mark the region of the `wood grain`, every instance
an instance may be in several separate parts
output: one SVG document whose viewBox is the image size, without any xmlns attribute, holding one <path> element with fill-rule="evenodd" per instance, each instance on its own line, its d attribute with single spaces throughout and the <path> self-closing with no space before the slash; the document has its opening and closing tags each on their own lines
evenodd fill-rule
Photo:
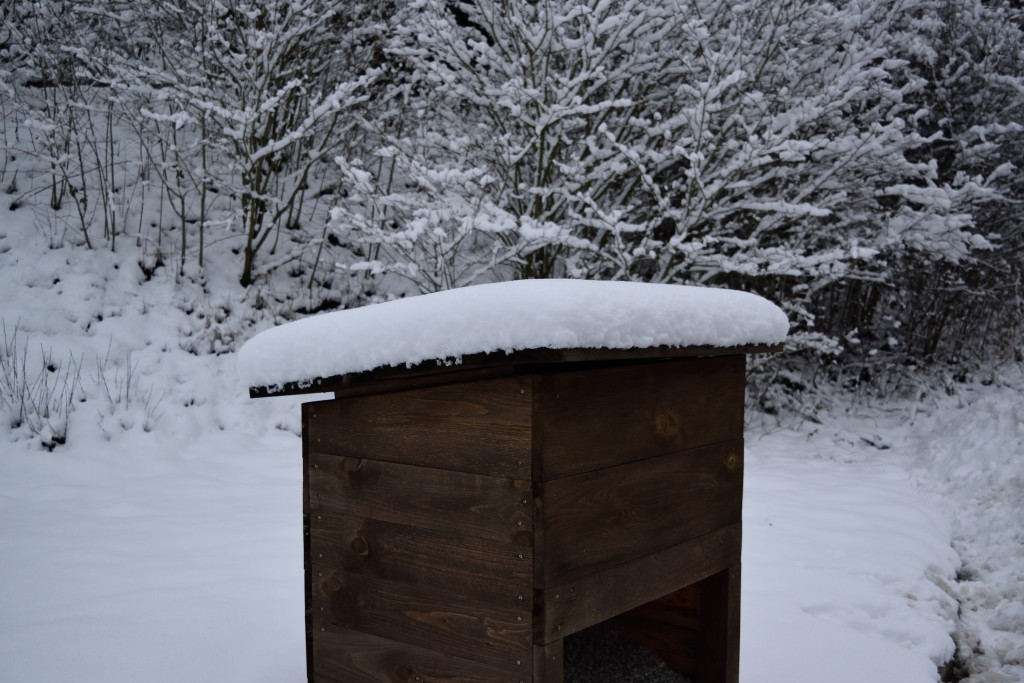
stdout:
<svg viewBox="0 0 1024 683">
<path fill-rule="evenodd" d="M 543 486 L 543 547 L 538 546 L 538 585 L 545 587 L 583 576 L 714 531 L 740 521 L 742 514 L 742 440 L 735 440 L 547 482 Z"/>
<path fill-rule="evenodd" d="M 531 484 L 525 481 L 365 459 L 345 458 L 314 451 L 309 456 L 310 511 L 334 512 L 357 517 L 500 540 L 524 540 L 523 534 L 531 532 L 532 519 Z"/>
<path fill-rule="evenodd" d="M 311 620 L 312 604 L 312 590 L 311 567 L 309 490 L 310 485 L 309 470 L 310 456 L 309 441 L 310 421 L 309 416 L 312 409 L 309 404 L 304 404 L 301 411 L 302 427 L 302 479 L 303 483 L 302 496 L 303 531 L 304 618 L 305 622 L 307 683 L 315 683 L 316 677 L 314 673 L 315 665 L 315 659 Z"/>
<path fill-rule="evenodd" d="M 700 584 L 696 583 L 645 604 L 622 615 L 641 620 L 646 620 L 660 624 L 672 625 L 681 628 L 694 630 L 699 627 L 700 589 Z"/>
<path fill-rule="evenodd" d="M 303 498 L 309 680 L 321 683 L 416 680 L 455 683 L 511 681 L 554 683 L 562 679 L 562 638 L 618 615 L 626 631 L 674 665 L 709 683 L 735 683 L 738 679 L 739 592 L 743 471 L 742 420 L 745 358 L 737 351 L 723 355 L 658 350 L 636 355 L 598 350 L 535 350 L 504 358 L 475 358 L 457 370 L 435 367 L 381 369 L 346 378 L 336 390 L 341 398 L 303 405 Z"/>
<path fill-rule="evenodd" d="M 353 574 L 416 585 L 437 586 L 436 590 L 456 598 L 468 597 L 478 602 L 513 607 L 532 597 L 532 548 L 521 545 L 510 539 L 501 541 L 471 536 L 456 531 L 444 532 L 350 516 L 323 512 L 312 528 L 312 556 L 315 562 Z"/>
<path fill-rule="evenodd" d="M 737 523 L 706 535 L 576 580 L 535 591 L 535 642 L 548 643 L 623 613 L 738 564 L 741 552 L 741 524 Z"/>
<path fill-rule="evenodd" d="M 739 683 L 740 613 L 740 597 L 741 567 L 739 562 L 725 570 L 709 577 L 701 582 L 700 611 L 700 626 L 698 645 L 700 654 L 697 676 L 698 683 Z"/>
<path fill-rule="evenodd" d="M 564 670 L 563 649 L 563 640 L 557 640 L 547 644 L 534 646 L 533 671 L 533 683 L 562 683 Z"/>
<path fill-rule="evenodd" d="M 309 415 L 310 447 L 318 452 L 353 458 L 363 458 L 487 475 L 524 479 L 530 478 L 532 400 L 529 381 L 514 377 L 444 385 L 398 392 L 314 403 Z"/>
<path fill-rule="evenodd" d="M 356 575 L 313 564 L 313 610 L 311 622 L 316 636 L 317 631 L 353 630 L 455 656 L 461 656 L 499 667 L 514 667 L 516 661 L 529 662 L 532 657 L 531 606 L 528 600 L 511 607 L 491 605 L 455 595 L 443 586 L 405 584 Z"/>
<path fill-rule="evenodd" d="M 547 481 L 708 444 L 742 438 L 743 401 L 745 381 L 745 360 L 742 355 L 715 358 L 693 359 L 541 375 L 535 377 L 536 407 L 534 445 L 534 479 Z"/>
<path fill-rule="evenodd" d="M 454 656 L 360 632 L 342 629 L 332 629 L 323 633 L 317 632 L 315 650 L 317 683 L 411 683 L 418 681 L 436 683 L 505 683 L 529 680 L 529 662 L 507 667 L 498 667 L 474 661 L 465 657 Z"/>
<path fill-rule="evenodd" d="M 702 582 L 698 582 L 618 616 L 616 621 L 623 633 L 628 639 L 657 654 L 670 668 L 693 676 L 698 670 L 699 656 L 698 632 L 700 627 L 700 598 Z"/>
</svg>

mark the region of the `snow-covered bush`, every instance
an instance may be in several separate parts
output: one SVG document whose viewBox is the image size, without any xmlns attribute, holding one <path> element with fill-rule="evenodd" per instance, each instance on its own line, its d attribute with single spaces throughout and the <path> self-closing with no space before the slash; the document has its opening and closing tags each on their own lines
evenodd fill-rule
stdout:
<svg viewBox="0 0 1024 683">
<path fill-rule="evenodd" d="M 930 113 L 920 123 L 930 140 L 939 178 L 955 189 L 959 209 L 972 214 L 976 232 L 987 237 L 992 247 L 975 251 L 957 263 L 939 267 L 916 260 L 894 264 L 893 291 L 899 307 L 896 316 L 908 332 L 903 336 L 904 351 L 932 362 L 954 363 L 962 367 L 990 357 L 1011 358 L 1024 350 L 1024 289 L 1024 220 L 1021 209 L 1024 198 L 1024 58 L 1024 12 L 1017 3 L 970 0 L 936 0 L 918 5 L 902 42 L 908 59 L 928 85 L 920 92 L 921 105 Z"/>
<path fill-rule="evenodd" d="M 458 3 L 426 0 L 409 4 L 400 16 L 388 50 L 394 65 L 390 77 L 390 98 L 400 115 L 371 123 L 381 145 L 367 157 L 340 160 L 355 189 L 334 213 L 339 239 L 361 245 L 349 268 L 397 272 L 413 280 L 424 292 L 479 280 L 588 274 L 576 262 L 623 234 L 643 228 L 628 222 L 647 181 L 635 147 L 643 145 L 644 129 L 636 120 L 650 111 L 649 98 L 671 82 L 672 34 L 685 28 L 676 1 L 639 2 Z"/>
<path fill-rule="evenodd" d="M 147 279 L 164 263 L 203 265 L 207 249 L 233 250 L 241 262 L 239 281 L 285 317 L 415 291 L 434 291 L 482 281 L 555 276 L 704 284 L 757 291 L 782 305 L 795 325 L 789 344 L 812 364 L 778 374 L 798 388 L 825 376 L 851 383 L 936 363 L 963 365 L 965 357 L 1022 354 L 1024 242 L 1020 161 L 1024 148 L 1024 62 L 1021 12 L 1008 0 L 917 0 L 820 3 L 809 0 L 555 0 L 514 4 L 497 0 L 413 0 L 337 3 L 320 0 L 161 0 L 144 6 L 124 0 L 28 0 L 1 3 L 0 72 L 18 154 L 35 153 L 36 167 L 18 177 L 17 204 L 48 193 L 51 209 L 86 246 L 120 248 L 132 234 Z M 289 276 L 284 292 L 270 277 L 275 271 Z"/>
<path fill-rule="evenodd" d="M 158 207 L 152 214 L 174 213 L 179 233 L 179 271 L 191 253 L 202 266 L 206 242 L 224 240 L 224 232 L 240 233 L 241 285 L 249 286 L 261 272 L 257 256 L 281 247 L 270 267 L 299 258 L 294 251 L 314 248 L 328 214 L 318 198 L 337 189 L 331 156 L 351 143 L 358 108 L 369 100 L 381 8 L 371 3 L 333 3 L 326 0 L 280 0 L 272 3 L 243 0 L 168 0 L 141 5 L 120 0 L 30 0 L 5 11 L 4 24 L 10 39 L 8 85 L 17 86 L 22 121 L 36 131 L 29 146 L 52 171 L 50 206 L 57 212 L 68 196 L 74 201 L 87 247 L 94 241 L 88 229 L 101 218 L 110 247 L 125 229 L 126 205 L 144 201 L 142 196 L 125 197 L 129 189 L 156 187 L 147 199 Z M 125 143 L 124 130 L 133 131 L 138 144 Z M 189 245 L 190 231 L 198 243 Z M 212 226 L 221 234 L 207 235 Z"/>
<path fill-rule="evenodd" d="M 57 359 L 52 349 L 41 345 L 37 350 L 17 324 L 9 331 L 4 320 L 0 331 L 0 413 L 6 426 L 16 433 L 20 431 L 38 440 L 41 446 L 50 451 L 68 441 L 72 414 L 84 403 L 97 406 L 96 416 L 101 430 L 109 436 L 111 432 L 128 430 L 138 427 L 149 432 L 162 415 L 161 406 L 163 393 L 154 389 L 143 379 L 130 351 L 123 360 L 112 358 L 109 351 L 102 357 L 95 357 L 95 372 L 83 374 L 84 354 L 77 356 L 69 352 L 64 360 Z"/>
<path fill-rule="evenodd" d="M 66 442 L 70 415 L 74 409 L 76 397 L 81 391 L 81 360 L 70 354 L 65 361 L 54 360 L 52 349 L 40 348 L 38 354 L 29 348 L 28 341 L 17 325 L 9 333 L 5 321 L 2 326 L 2 344 L 0 348 L 0 409 L 7 427 L 13 430 L 24 429 L 39 439 L 41 444 L 49 450 Z"/>
<path fill-rule="evenodd" d="M 169 167 L 174 173 L 163 176 L 178 198 L 188 191 L 196 195 L 202 215 L 213 192 L 231 197 L 231 209 L 244 237 L 241 284 L 248 287 L 258 274 L 256 255 L 277 245 L 282 229 L 310 228 L 309 196 L 323 188 L 318 178 L 331 155 L 349 142 L 357 108 L 366 101 L 376 73 L 371 64 L 374 48 L 372 16 L 361 15 L 365 3 L 336 4 L 325 0 L 297 0 L 266 2 L 200 0 L 195 2 L 158 2 L 135 20 L 152 46 L 151 57 L 140 64 L 131 54 L 117 66 L 126 92 L 145 98 L 137 111 L 147 125 L 172 131 L 187 129 L 188 147 L 173 143 L 162 155 L 156 168 Z M 214 173 L 214 155 L 222 167 Z M 359 30 L 353 30 L 353 17 L 358 17 Z"/>
<path fill-rule="evenodd" d="M 163 394 L 146 385 L 141 379 L 137 362 L 133 361 L 131 351 L 127 353 L 123 363 L 113 363 L 108 350 L 107 354 L 102 360 L 97 357 L 95 374 L 92 378 L 92 387 L 100 400 L 101 406 L 98 410 L 99 425 L 102 432 L 109 438 L 111 432 L 129 430 L 139 425 L 146 433 L 151 430 L 162 414 L 160 408 L 163 398 Z"/>
<path fill-rule="evenodd" d="M 345 268 L 376 274 L 399 272 L 425 292 L 488 279 L 561 276 L 697 283 L 757 290 L 784 305 L 796 326 L 790 342 L 817 357 L 842 352 L 871 311 L 831 307 L 840 296 L 885 280 L 892 263 L 911 258 L 953 269 L 994 245 L 976 226 L 977 203 L 997 197 L 985 182 L 959 182 L 942 175 L 932 157 L 936 138 L 924 130 L 930 111 L 920 103 L 928 82 L 893 45 L 917 4 L 879 1 L 826 4 L 802 0 L 764 0 L 740 4 L 716 0 L 665 0 L 615 3 L 569 0 L 541 3 L 415 1 L 407 5 L 387 50 L 395 69 L 388 74 L 390 115 L 374 118 L 368 138 L 380 140 L 373 154 L 339 160 L 353 190 L 333 213 L 339 241 L 357 245 Z"/>
<path fill-rule="evenodd" d="M 1024 309 L 1021 285 L 1024 268 L 1024 223 L 1020 209 L 1024 191 L 1018 167 L 1024 151 L 1024 16 L 1009 3 L 972 0 L 932 0 L 910 4 L 892 25 L 888 53 L 903 60 L 902 77 L 920 83 L 906 98 L 916 113 L 911 122 L 926 143 L 911 152 L 911 157 L 931 165 L 929 185 L 908 185 L 900 189 L 903 200 L 919 210 L 939 206 L 966 224 L 960 231 L 974 236 L 952 243 L 941 233 L 922 233 L 906 243 L 885 244 L 877 257 L 880 266 L 875 277 L 841 280 L 822 291 L 816 308 L 819 329 L 842 338 L 853 328 L 858 332 L 844 340 L 843 380 L 855 383 L 888 375 L 913 375 L 918 369 L 938 366 L 960 376 L 985 359 L 1020 357 L 1024 339 L 1020 325 Z"/>
</svg>

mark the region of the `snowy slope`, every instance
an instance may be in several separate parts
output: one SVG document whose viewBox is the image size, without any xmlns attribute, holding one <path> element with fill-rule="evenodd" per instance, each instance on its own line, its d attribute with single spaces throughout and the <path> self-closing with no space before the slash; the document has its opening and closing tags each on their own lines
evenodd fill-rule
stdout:
<svg viewBox="0 0 1024 683">
<path fill-rule="evenodd" d="M 70 248 L 48 249 L 30 221 L 16 213 L 0 215 L 0 311 L 9 335 L 18 321 L 27 367 L 38 367 L 44 350 L 60 361 L 72 353 L 82 369 L 66 444 L 48 452 L 27 428 L 4 428 L 0 443 L 0 681 L 89 683 L 211 681 L 284 683 L 304 681 L 298 400 L 248 400 L 245 385 L 235 374 L 235 354 L 212 355 L 246 334 L 246 302 L 220 283 L 175 285 L 173 274 L 160 270 L 148 284 L 130 256 Z M 822 424 L 781 429 L 757 419 L 748 431 L 744 561 L 742 678 L 750 683 L 841 681 L 936 682 L 938 664 L 953 653 L 952 631 L 977 650 L 975 683 L 1022 680 L 1021 571 L 1022 385 L 962 386 L 958 397 L 837 412 Z M 964 604 L 958 621 L 956 598 Z"/>
</svg>

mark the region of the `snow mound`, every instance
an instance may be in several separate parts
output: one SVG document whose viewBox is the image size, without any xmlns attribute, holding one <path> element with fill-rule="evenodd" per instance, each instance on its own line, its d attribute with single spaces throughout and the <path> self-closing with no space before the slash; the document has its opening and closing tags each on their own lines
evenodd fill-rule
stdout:
<svg viewBox="0 0 1024 683">
<path fill-rule="evenodd" d="M 570 280 L 523 280 L 465 287 L 310 317 L 267 330 L 245 344 L 239 354 L 239 374 L 249 386 L 274 386 L 390 366 L 409 365 L 436 359 L 459 359 L 462 355 L 541 348 L 559 349 L 582 348 L 628 349 L 632 348 L 704 346 L 722 347 L 782 342 L 788 331 L 787 317 L 777 306 L 756 295 L 737 291 L 665 284 Z"/>
</svg>

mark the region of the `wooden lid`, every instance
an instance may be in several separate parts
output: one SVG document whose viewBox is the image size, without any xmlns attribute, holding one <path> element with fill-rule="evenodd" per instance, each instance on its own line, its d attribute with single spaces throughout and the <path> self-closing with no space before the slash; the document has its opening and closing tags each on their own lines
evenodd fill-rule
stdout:
<svg viewBox="0 0 1024 683">
<path fill-rule="evenodd" d="M 387 367 L 271 386 L 254 386 L 249 389 L 250 398 L 255 398 L 333 392 L 338 396 L 354 396 L 512 375 L 563 370 L 577 370 L 592 366 L 623 365 L 633 363 L 645 363 L 677 359 L 778 352 L 782 350 L 782 344 L 724 347 L 703 346 L 685 347 L 659 347 L 624 349 L 531 349 L 506 353 L 500 352 L 475 354 L 456 359 L 440 359 L 409 366 Z"/>
<path fill-rule="evenodd" d="M 553 365 L 569 363 L 620 363 L 774 350 L 785 338 L 789 325 L 785 314 L 774 304 L 751 293 L 721 289 L 619 281 L 525 280 L 470 286 L 301 319 L 261 332 L 243 346 L 238 355 L 239 372 L 255 397 L 333 391 L 359 384 L 439 376 L 434 382 L 464 381 L 468 372 L 490 375 L 523 373 L 534 367 L 555 371 Z"/>
</svg>

